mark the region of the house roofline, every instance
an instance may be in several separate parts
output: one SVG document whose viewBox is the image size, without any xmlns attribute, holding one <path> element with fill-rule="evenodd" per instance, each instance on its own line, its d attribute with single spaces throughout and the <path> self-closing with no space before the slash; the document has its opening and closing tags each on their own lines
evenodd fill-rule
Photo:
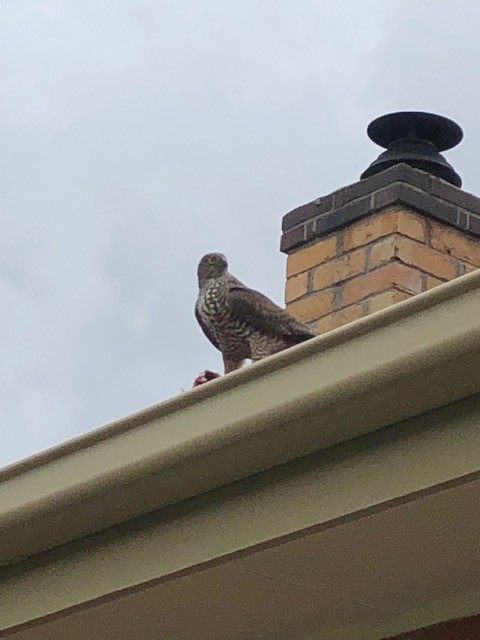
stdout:
<svg viewBox="0 0 480 640">
<path fill-rule="evenodd" d="M 0 473 L 0 523 L 6 542 L 0 564 L 17 560 L 202 493 L 297 458 L 365 434 L 480 392 L 480 355 L 477 348 L 480 340 L 480 272 L 475 272 L 186 393 L 3 469 Z"/>
</svg>

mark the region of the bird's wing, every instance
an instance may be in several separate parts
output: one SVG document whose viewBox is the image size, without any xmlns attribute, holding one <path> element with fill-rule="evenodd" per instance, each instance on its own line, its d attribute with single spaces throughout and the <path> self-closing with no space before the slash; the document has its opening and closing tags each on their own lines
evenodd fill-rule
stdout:
<svg viewBox="0 0 480 640">
<path fill-rule="evenodd" d="M 209 340 L 216 348 L 220 350 L 219 344 L 218 343 L 215 337 L 212 332 L 211 332 L 203 321 L 199 312 L 197 306 L 195 306 L 195 315 L 198 322 L 201 328 L 206 336 Z"/>
<path fill-rule="evenodd" d="M 306 340 L 316 335 L 310 328 L 298 321 L 263 294 L 248 287 L 232 286 L 228 294 L 226 303 L 231 312 L 237 317 L 248 321 L 253 326 L 267 333 L 284 336 L 299 341 Z"/>
</svg>

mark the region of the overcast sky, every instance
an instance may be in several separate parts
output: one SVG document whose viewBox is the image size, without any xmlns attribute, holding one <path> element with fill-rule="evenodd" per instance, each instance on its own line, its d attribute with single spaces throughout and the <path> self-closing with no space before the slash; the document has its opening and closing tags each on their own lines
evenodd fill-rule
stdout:
<svg viewBox="0 0 480 640">
<path fill-rule="evenodd" d="M 370 119 L 387 112 L 406 109 L 430 110 L 456 119 L 465 130 L 465 142 L 446 156 L 464 178 L 464 189 L 480 194 L 477 152 L 480 146 L 478 70 L 480 66 L 480 4 L 475 0 L 346 0 L 342 2 L 302 0 L 0 0 L 0 350 L 1 466 L 19 459 L 179 393 L 204 368 L 222 371 L 220 356 L 199 331 L 193 316 L 197 260 L 208 250 L 227 253 L 233 273 L 283 304 L 285 258 L 278 250 L 282 215 L 296 206 L 354 181 L 380 151 L 364 133 Z"/>
</svg>

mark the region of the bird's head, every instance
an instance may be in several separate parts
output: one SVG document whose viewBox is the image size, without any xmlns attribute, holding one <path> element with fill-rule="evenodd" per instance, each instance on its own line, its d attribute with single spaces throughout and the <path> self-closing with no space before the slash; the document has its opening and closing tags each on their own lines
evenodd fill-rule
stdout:
<svg viewBox="0 0 480 640">
<path fill-rule="evenodd" d="M 224 274 L 228 267 L 227 259 L 222 253 L 211 253 L 203 256 L 199 263 L 197 271 L 199 282 L 202 282 L 206 280 L 220 277 Z"/>
</svg>

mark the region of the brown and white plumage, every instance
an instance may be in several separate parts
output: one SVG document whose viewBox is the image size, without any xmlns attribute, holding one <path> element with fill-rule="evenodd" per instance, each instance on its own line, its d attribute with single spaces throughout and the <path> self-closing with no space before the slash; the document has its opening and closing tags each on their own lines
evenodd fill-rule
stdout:
<svg viewBox="0 0 480 640">
<path fill-rule="evenodd" d="M 229 273 L 227 260 L 223 254 L 206 254 L 201 260 L 198 267 L 199 292 L 195 308 L 196 317 L 204 333 L 213 345 L 222 352 L 225 374 L 240 367 L 245 359 L 256 361 L 314 337 L 315 333 L 310 328 L 298 321 L 260 292 L 249 288 Z"/>
</svg>

